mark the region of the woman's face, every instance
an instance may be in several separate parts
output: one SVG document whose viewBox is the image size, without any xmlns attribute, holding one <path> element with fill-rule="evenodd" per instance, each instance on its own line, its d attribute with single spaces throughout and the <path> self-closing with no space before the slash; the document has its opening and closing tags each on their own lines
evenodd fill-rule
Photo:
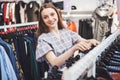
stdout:
<svg viewBox="0 0 120 80">
<path fill-rule="evenodd" d="M 53 8 L 45 8 L 41 13 L 42 18 L 44 22 L 49 28 L 50 29 L 57 27 L 58 27 L 58 16 L 56 12 Z"/>
</svg>

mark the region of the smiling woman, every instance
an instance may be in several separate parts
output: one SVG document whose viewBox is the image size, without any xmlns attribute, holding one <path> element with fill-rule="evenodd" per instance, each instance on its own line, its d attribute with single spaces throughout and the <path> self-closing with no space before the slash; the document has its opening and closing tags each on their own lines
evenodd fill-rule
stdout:
<svg viewBox="0 0 120 80">
<path fill-rule="evenodd" d="M 57 26 L 58 19 L 57 14 L 54 9 L 50 8 L 46 8 L 46 9 L 42 11 L 42 14 L 41 12 L 42 18 L 43 20 L 47 27 L 48 26 L 50 27 L 48 27 L 50 31 L 55 27 Z"/>
<path fill-rule="evenodd" d="M 91 39 L 87 40 L 83 38 L 75 32 L 73 32 L 70 30 L 66 29 L 66 27 L 63 23 L 63 19 L 59 10 L 51 4 L 50 3 L 46 3 L 42 5 L 40 9 L 40 14 L 39 27 L 37 31 L 37 39 L 36 56 L 37 61 L 41 62 L 46 61 L 49 65 L 50 70 L 53 66 L 58 66 L 61 70 L 61 68 L 65 67 L 65 63 L 70 57 L 74 55 L 75 52 L 79 50 L 82 51 L 89 50 L 93 45 L 95 46 L 99 44 L 99 42 L 94 39 Z"/>
</svg>

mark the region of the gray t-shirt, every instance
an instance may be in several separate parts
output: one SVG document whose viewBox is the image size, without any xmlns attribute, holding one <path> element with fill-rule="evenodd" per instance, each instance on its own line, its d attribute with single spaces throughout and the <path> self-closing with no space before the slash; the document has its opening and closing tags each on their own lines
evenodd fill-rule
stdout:
<svg viewBox="0 0 120 80">
<path fill-rule="evenodd" d="M 38 40 L 38 44 L 36 50 L 36 57 L 37 61 L 43 62 L 42 61 L 46 60 L 44 56 L 46 53 L 47 55 L 47 52 L 51 50 L 56 54 L 54 55 L 58 56 L 62 54 L 69 49 L 75 44 L 76 40 L 80 39 L 81 37 L 75 32 L 73 32 L 67 29 L 63 29 L 59 30 L 60 32 L 60 39 L 59 39 L 52 33 L 44 33 L 39 36 Z M 49 66 L 51 66 L 50 63 Z"/>
</svg>

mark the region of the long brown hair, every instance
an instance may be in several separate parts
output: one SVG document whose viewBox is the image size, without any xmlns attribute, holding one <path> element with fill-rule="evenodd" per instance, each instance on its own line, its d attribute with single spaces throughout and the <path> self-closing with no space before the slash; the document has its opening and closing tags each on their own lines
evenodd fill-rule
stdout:
<svg viewBox="0 0 120 80">
<path fill-rule="evenodd" d="M 48 33 L 49 31 L 49 29 L 44 22 L 42 18 L 41 13 L 45 8 L 51 8 L 55 10 L 58 16 L 58 29 L 62 29 L 66 27 L 64 26 L 63 22 L 62 15 L 59 9 L 58 9 L 53 5 L 50 3 L 46 3 L 42 5 L 40 9 L 40 14 L 39 18 L 40 16 L 39 20 L 40 18 L 39 23 L 39 27 L 37 31 L 36 30 L 37 39 L 39 35 L 43 33 Z"/>
</svg>

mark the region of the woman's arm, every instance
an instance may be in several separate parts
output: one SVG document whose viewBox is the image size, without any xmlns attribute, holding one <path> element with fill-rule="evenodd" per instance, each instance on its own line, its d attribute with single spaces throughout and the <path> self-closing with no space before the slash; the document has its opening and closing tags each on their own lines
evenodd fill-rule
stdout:
<svg viewBox="0 0 120 80">
<path fill-rule="evenodd" d="M 73 55 L 74 55 L 74 52 L 78 50 L 85 51 L 85 50 L 89 50 L 91 48 L 91 44 L 86 43 L 87 42 L 83 41 L 77 43 L 67 51 L 61 55 L 57 57 L 57 55 L 56 57 L 53 51 L 49 51 L 45 56 L 49 63 L 53 66 L 56 66 L 54 65 L 59 66 L 60 66 L 64 64 L 66 61 L 67 60 Z"/>
</svg>

